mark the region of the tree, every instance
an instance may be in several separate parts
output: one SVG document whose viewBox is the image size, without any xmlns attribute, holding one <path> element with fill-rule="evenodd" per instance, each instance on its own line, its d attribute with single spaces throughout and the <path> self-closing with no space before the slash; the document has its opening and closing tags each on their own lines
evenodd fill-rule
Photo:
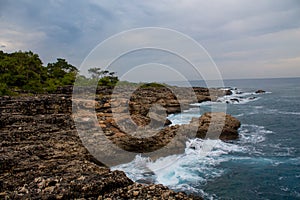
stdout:
<svg viewBox="0 0 300 200">
<path fill-rule="evenodd" d="M 42 84 L 41 75 L 43 73 L 43 69 L 42 62 L 37 54 L 30 51 L 28 52 L 24 52 L 20 51 L 9 54 L 5 53 L 2 50 L 0 53 L 0 82 L 6 84 L 7 88 L 12 88 L 25 90 L 29 90 L 33 86 L 37 88 L 37 86 Z"/>
<path fill-rule="evenodd" d="M 53 63 L 48 63 L 45 68 L 38 55 L 30 51 L 26 52 L 19 51 L 12 53 L 6 53 L 0 50 L 0 95 L 8 95 L 15 94 L 15 91 L 24 91 L 36 93 L 49 92 L 53 92 L 57 90 L 57 87 L 69 85 L 73 85 L 75 81 L 76 75 L 80 85 L 87 86 L 93 83 L 105 86 L 114 86 L 118 82 L 118 78 L 115 74 L 115 72 L 111 72 L 107 70 L 101 70 L 101 68 L 92 68 L 88 70 L 91 75 L 91 79 L 82 75 L 78 76 L 78 69 L 74 66 L 68 63 L 65 59 L 59 58 Z"/>
<path fill-rule="evenodd" d="M 66 74 L 73 73 L 74 75 L 74 71 L 76 74 L 78 71 L 76 67 L 70 64 L 64 59 L 59 58 L 58 57 L 57 62 L 53 63 L 49 63 L 47 66 L 47 72 L 49 77 L 51 78 L 62 79 Z"/>
<path fill-rule="evenodd" d="M 101 76 L 103 72 L 102 73 L 101 68 L 100 68 L 94 67 L 96 68 L 90 68 L 88 71 L 88 72 L 91 76 L 92 79 L 99 79 Z"/>
<path fill-rule="evenodd" d="M 60 86 L 72 85 L 75 82 L 76 76 L 78 73 L 78 69 L 74 66 L 70 64 L 64 59 L 58 58 L 56 63 L 49 63 L 46 68 L 47 74 L 46 89 L 49 93 L 54 91 Z"/>
<path fill-rule="evenodd" d="M 110 72 L 107 70 L 101 70 L 101 68 L 93 67 L 95 68 L 90 68 L 88 71 L 90 75 L 91 73 L 91 83 L 97 81 L 99 86 L 112 86 L 116 85 L 116 84 L 119 80 L 117 76 L 115 76 L 115 72 Z"/>
</svg>

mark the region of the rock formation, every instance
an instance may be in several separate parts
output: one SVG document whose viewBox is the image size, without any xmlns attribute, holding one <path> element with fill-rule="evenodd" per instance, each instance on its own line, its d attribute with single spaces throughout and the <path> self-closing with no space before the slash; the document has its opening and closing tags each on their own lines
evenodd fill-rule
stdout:
<svg viewBox="0 0 300 200">
<path fill-rule="evenodd" d="M 161 185 L 150 185 L 134 184 L 122 171 L 111 171 L 91 155 L 82 144 L 80 139 L 77 134 L 71 115 L 71 97 L 66 95 L 43 95 L 45 96 L 21 97 L 0 97 L 0 162 L 0 199 L 72 199 L 76 198 L 93 199 L 117 199 L 115 198 L 140 199 L 201 199 L 198 197 L 189 196 L 183 193 L 177 193 Z M 88 107 L 88 103 L 84 105 Z"/>
<path fill-rule="evenodd" d="M 261 90 L 257 90 L 255 93 L 257 94 L 261 94 L 266 92 L 266 91 L 259 89 Z"/>
<path fill-rule="evenodd" d="M 177 193 L 161 185 L 146 185 L 133 183 L 123 172 L 110 170 L 91 155 L 83 145 L 77 133 L 75 125 L 72 119 L 72 105 L 70 89 L 66 88 L 54 95 L 47 95 L 16 97 L 0 97 L 0 199 L 68 199 L 72 198 L 99 199 L 197 199 L 197 197 L 189 196 L 183 193 Z M 99 124 L 108 138 L 125 150 L 138 152 L 153 151 L 171 142 L 175 135 L 180 135 L 180 139 L 171 144 L 169 151 L 174 153 L 185 147 L 184 140 L 187 136 L 183 129 L 178 126 L 167 127 L 168 121 L 164 120 L 159 116 L 149 114 L 153 103 L 157 104 L 164 108 L 167 114 L 179 112 L 191 102 L 187 101 L 179 102 L 170 90 L 161 88 L 141 90 L 135 93 L 129 101 L 122 101 L 122 96 L 114 96 L 111 88 L 98 88 L 96 100 L 79 100 L 74 108 L 74 112 L 80 112 L 81 108 L 87 109 L 95 107 Z M 128 117 L 114 119 L 112 109 L 119 109 L 118 113 L 126 113 L 127 105 L 129 105 L 129 113 L 134 122 L 142 128 L 153 122 L 157 127 L 162 126 L 159 132 L 141 141 L 135 137 L 127 135 L 122 129 L 130 129 L 130 127 L 122 127 L 122 125 L 127 126 Z M 194 88 L 198 102 L 215 99 L 221 95 L 225 95 L 224 91 L 215 90 L 211 96 L 206 88 Z M 183 89 L 176 92 L 186 97 L 189 91 Z M 82 114 L 82 120 L 88 123 L 90 119 Z"/>
<path fill-rule="evenodd" d="M 213 139 L 230 140 L 237 139 L 238 137 L 238 129 L 241 125 L 239 120 L 232 116 L 224 113 L 219 112 L 217 113 L 204 113 L 199 119 L 195 118 L 191 121 L 190 126 L 194 126 L 198 127 L 197 133 L 196 137 L 202 138 L 202 139 L 206 138 Z"/>
</svg>

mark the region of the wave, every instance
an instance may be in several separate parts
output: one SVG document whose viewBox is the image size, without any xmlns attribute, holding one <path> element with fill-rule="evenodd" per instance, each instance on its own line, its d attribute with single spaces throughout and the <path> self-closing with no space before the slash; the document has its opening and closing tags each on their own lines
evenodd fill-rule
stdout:
<svg viewBox="0 0 300 200">
<path fill-rule="evenodd" d="M 291 112 L 283 111 L 279 111 L 278 113 L 286 115 L 300 115 L 300 112 Z"/>
<path fill-rule="evenodd" d="M 221 97 L 218 98 L 217 101 L 218 102 L 230 104 L 245 104 L 260 99 L 259 95 L 262 95 L 252 92 L 243 92 L 243 91 L 236 88 L 232 89 L 230 89 L 230 90 L 232 94 Z"/>
<path fill-rule="evenodd" d="M 259 96 L 262 95 L 254 92 L 243 92 L 242 90 L 235 88 L 224 88 L 224 90 L 230 90 L 232 94 L 231 95 L 227 95 L 220 97 L 215 101 L 214 102 L 210 101 L 207 101 L 199 103 L 194 103 L 190 105 L 192 106 L 209 106 L 213 104 L 225 103 L 228 104 L 245 104 L 254 101 L 258 100 L 262 97 Z M 272 92 L 270 92 L 265 92 L 265 94 L 268 94 Z"/>
<path fill-rule="evenodd" d="M 273 133 L 273 131 L 265 129 L 265 127 L 264 126 L 260 126 L 252 124 L 251 125 L 247 124 L 242 124 L 240 130 L 239 128 L 240 141 L 244 143 L 259 143 L 265 141 L 265 134 Z"/>
<path fill-rule="evenodd" d="M 129 178 L 137 182 L 144 183 L 153 183 L 162 184 L 174 190 L 197 194 L 209 199 L 217 199 L 219 194 L 209 187 L 210 183 L 218 185 L 218 181 L 226 180 L 231 174 L 236 167 L 244 166 L 254 170 L 253 175 L 257 169 L 259 174 L 261 169 L 285 169 L 286 165 L 294 167 L 299 166 L 300 160 L 295 153 L 299 149 L 291 147 L 284 146 L 285 143 L 277 138 L 272 137 L 277 135 L 276 129 L 270 130 L 263 126 L 254 125 L 250 120 L 249 124 L 242 124 L 239 130 L 240 139 L 234 141 L 226 142 L 219 140 L 211 140 L 191 139 L 186 142 L 185 153 L 178 155 L 172 155 L 155 160 L 139 155 L 132 162 L 112 167 L 113 170 L 121 170 L 125 172 Z M 282 111 L 283 107 L 279 109 L 269 109 L 267 105 L 259 105 L 252 104 L 248 105 L 233 111 L 242 112 L 235 116 L 244 118 L 251 113 L 256 114 L 268 114 L 300 115 L 300 112 L 294 112 Z M 189 123 L 192 117 L 200 117 L 199 107 L 195 108 L 192 108 L 181 113 L 167 116 L 174 124 L 182 124 Z M 247 93 L 237 92 L 227 98 L 231 98 L 239 96 L 242 100 L 239 102 L 229 102 L 233 104 L 242 104 L 262 98 L 261 94 Z M 223 103 L 221 102 L 205 102 L 192 105 L 197 106 L 208 106 L 214 103 Z M 289 188 L 280 185 L 276 188 L 283 191 Z M 300 173 L 293 175 L 299 181 Z M 253 96 L 257 97 L 253 99 L 248 99 Z M 238 106 L 232 106 L 235 110 Z M 245 177 L 242 174 L 237 176 Z M 224 103 L 225 99 L 220 99 Z M 281 177 L 285 177 L 283 173 Z M 209 148 L 209 151 L 204 150 Z M 250 177 L 253 174 L 249 173 Z M 217 195 L 209 193 L 216 193 Z"/>
<path fill-rule="evenodd" d="M 201 115 L 198 113 L 194 113 L 196 114 L 185 112 L 187 113 L 173 114 L 172 114 L 167 117 L 172 123 L 171 125 L 175 125 L 176 124 L 180 125 L 185 124 L 189 124 L 193 117 L 198 117 Z"/>
<path fill-rule="evenodd" d="M 300 112 L 293 112 L 287 111 L 283 111 L 276 109 L 269 109 L 264 111 L 261 113 L 266 114 L 275 114 L 290 115 L 300 115 Z"/>
<path fill-rule="evenodd" d="M 300 115 L 300 112 L 287 111 L 283 111 L 278 109 L 266 109 L 262 106 L 254 106 L 251 112 L 247 112 L 246 115 L 264 114 L 271 115 L 275 114 L 288 115 Z"/>
<path fill-rule="evenodd" d="M 135 181 L 145 183 L 149 182 L 162 184 L 171 188 L 171 189 L 183 191 L 190 193 L 202 194 L 203 197 L 208 195 L 202 190 L 209 180 L 211 180 L 221 176 L 225 170 L 217 167 L 220 163 L 225 162 L 231 159 L 231 157 L 227 155 L 233 152 L 241 152 L 245 150 L 238 145 L 224 142 L 220 140 L 212 140 L 192 139 L 186 142 L 186 146 L 185 153 L 180 155 L 172 155 L 160 158 L 154 161 L 149 158 L 146 158 L 139 155 L 132 162 L 113 167 L 112 170 L 121 170 L 125 172 L 129 178 Z M 205 149 L 209 149 L 211 151 L 205 151 Z"/>
<path fill-rule="evenodd" d="M 260 166 L 265 167 L 271 166 L 275 167 L 288 163 L 295 165 L 299 165 L 299 157 L 295 158 L 288 158 L 277 155 L 283 147 L 279 144 L 272 144 L 265 142 L 268 134 L 273 134 L 274 132 L 265 128 L 265 127 L 252 124 L 243 124 L 239 130 L 240 136 L 238 140 L 230 142 L 224 142 L 220 140 L 213 140 L 191 139 L 186 142 L 185 153 L 178 155 L 172 155 L 155 160 L 139 155 L 131 162 L 113 167 L 112 170 L 121 170 L 125 172 L 129 178 L 137 182 L 144 183 L 151 183 L 162 184 L 176 191 L 183 191 L 203 196 L 207 199 L 216 199 L 219 197 L 215 194 L 211 194 L 205 191 L 209 182 L 214 182 L 218 178 L 222 177 L 231 172 L 226 166 L 234 165 L 242 163 L 255 168 Z M 264 149 L 269 149 L 273 156 L 264 153 Z"/>
<path fill-rule="evenodd" d="M 201 115 L 200 112 L 200 107 L 227 103 L 228 104 L 245 104 L 259 99 L 262 98 L 257 96 L 262 94 L 257 94 L 253 92 L 244 92 L 236 88 L 222 88 L 225 90 L 230 89 L 232 93 L 231 95 L 228 95 L 221 97 L 218 98 L 217 101 L 207 101 L 199 103 L 194 103 L 190 104 L 191 108 L 188 109 L 179 114 L 172 114 L 168 116 L 168 118 L 172 123 L 172 125 L 176 124 L 180 125 L 189 123 L 193 117 L 198 117 Z M 260 112 L 263 107 L 261 106 L 255 106 L 255 110 L 251 112 L 248 112 L 247 115 L 256 114 Z M 237 115 L 238 117 L 244 115 L 244 113 Z"/>
<path fill-rule="evenodd" d="M 299 166 L 300 164 L 300 157 L 296 157 L 294 158 L 290 158 L 289 161 L 293 164 Z M 299 174 L 297 178 L 300 178 L 300 174 Z"/>
<path fill-rule="evenodd" d="M 260 143 L 264 143 L 266 140 L 266 135 L 269 134 L 273 133 L 273 131 L 265 129 L 265 127 L 252 124 L 242 124 L 239 130 L 239 140 L 236 142 L 240 145 L 246 148 L 246 153 L 250 155 L 262 156 L 265 155 L 264 148 L 262 148 L 266 145 Z"/>
</svg>

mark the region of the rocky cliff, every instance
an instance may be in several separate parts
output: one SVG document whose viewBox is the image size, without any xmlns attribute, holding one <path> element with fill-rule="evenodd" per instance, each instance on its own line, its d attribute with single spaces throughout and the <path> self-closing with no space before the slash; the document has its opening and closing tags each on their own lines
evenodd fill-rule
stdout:
<svg viewBox="0 0 300 200">
<path fill-rule="evenodd" d="M 201 199 L 181 193 L 177 193 L 161 185 L 146 185 L 134 183 L 121 171 L 111 171 L 88 152 L 78 136 L 72 117 L 72 103 L 70 94 L 58 94 L 54 95 L 27 96 L 23 97 L 0 97 L 0 199 L 71 199 L 77 198 L 98 199 Z M 106 136 L 126 150 L 143 151 L 150 151 L 163 145 L 172 138 L 179 126 L 167 127 L 161 129 L 160 133 L 143 142 L 144 145 L 135 145 L 139 142 L 129 137 L 117 126 L 115 121 L 112 117 L 112 108 L 114 101 L 111 95 L 111 89 L 103 88 L 98 93 L 96 100 L 97 117 L 100 125 L 104 129 Z M 129 102 L 130 112 L 138 125 L 146 125 L 150 118 L 147 114 L 153 102 L 160 102 L 166 109 L 168 113 L 180 112 L 181 106 L 169 90 L 147 89 L 147 100 L 145 100 L 145 90 L 136 93 Z M 206 89 L 198 89 L 197 96 L 198 101 L 212 100 Z M 216 90 L 216 94 L 213 98 L 219 95 L 225 95 Z M 79 106 L 88 107 L 89 101 Z M 118 104 L 117 108 L 122 110 L 122 105 Z M 157 118 L 157 122 L 163 120 Z M 164 120 L 163 124 L 168 123 Z"/>
</svg>

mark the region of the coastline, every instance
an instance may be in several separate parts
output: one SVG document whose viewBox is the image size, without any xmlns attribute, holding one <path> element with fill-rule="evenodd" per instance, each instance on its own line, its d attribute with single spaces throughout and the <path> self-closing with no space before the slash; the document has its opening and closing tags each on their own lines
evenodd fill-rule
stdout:
<svg viewBox="0 0 300 200">
<path fill-rule="evenodd" d="M 1 128 L 1 189 L 0 196 L 4 198 L 14 198 L 19 199 L 30 198 L 34 199 L 39 198 L 47 199 L 52 198 L 60 199 L 65 198 L 89 198 L 100 199 L 121 197 L 126 198 L 147 199 L 155 199 L 155 197 L 160 197 L 179 199 L 201 199 L 201 197 L 192 196 L 181 192 L 175 192 L 162 185 L 133 183 L 133 181 L 126 177 L 125 173 L 120 171 L 111 171 L 102 163 L 93 157 L 83 145 L 77 134 L 75 125 L 72 116 L 72 104 L 71 95 L 61 93 L 68 93 L 68 89 L 64 89 L 57 94 L 15 97 L 1 97 Z M 98 103 L 102 103 L 95 109 L 102 113 L 100 117 L 106 116 L 110 116 L 111 110 L 110 106 L 106 106 L 109 100 L 105 95 L 111 95 L 111 91 L 106 88 L 102 89 L 101 98 L 98 99 Z M 169 96 L 169 91 L 164 91 L 163 96 L 167 97 L 165 104 L 169 113 L 176 113 L 180 112 L 180 104 L 174 100 L 174 96 Z M 199 98 L 198 102 L 210 100 L 207 96 L 207 89 L 201 88 L 197 88 Z M 144 124 L 147 120 L 141 111 L 141 107 L 137 107 L 134 113 L 139 117 L 137 121 Z M 147 90 L 151 92 L 157 91 L 157 88 Z M 103 125 L 108 123 L 109 119 L 105 119 Z M 155 97 L 153 93 L 150 97 Z"/>
<path fill-rule="evenodd" d="M 120 197 L 137 198 L 145 198 L 151 199 L 163 195 L 180 199 L 200 199 L 197 197 L 192 197 L 180 192 L 176 193 L 161 185 L 148 185 L 136 184 L 127 177 L 124 172 L 118 171 L 112 171 L 94 158 L 89 153 L 82 144 L 76 132 L 76 128 L 71 116 L 72 110 L 71 96 L 63 94 L 54 94 L 52 95 L 46 95 L 15 97 L 1 97 L 1 142 L 1 190 L 0 194 L 1 198 L 25 199 L 26 198 L 34 199 L 39 198 L 47 199 L 52 198 L 58 199 L 67 198 L 90 198 L 95 199 Z M 144 197 L 142 191 L 147 191 Z"/>
</svg>

